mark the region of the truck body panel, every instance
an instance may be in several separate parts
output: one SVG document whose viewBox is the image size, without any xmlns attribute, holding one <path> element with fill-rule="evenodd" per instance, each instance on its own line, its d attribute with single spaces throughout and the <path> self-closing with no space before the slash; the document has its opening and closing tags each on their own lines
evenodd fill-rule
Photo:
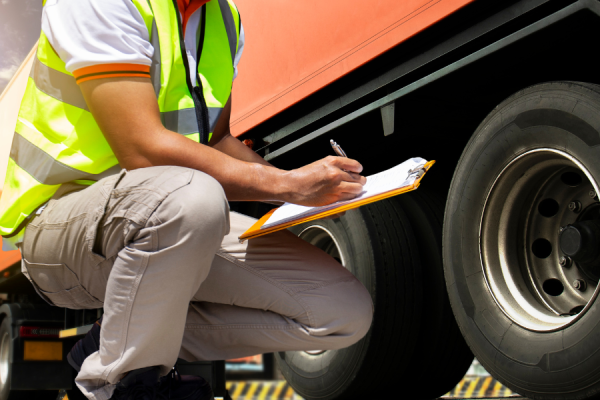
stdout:
<svg viewBox="0 0 600 400">
<path fill-rule="evenodd" d="M 0 273 L 1 273 L 8 268 L 14 264 L 20 261 L 21 256 L 19 251 L 17 250 L 5 251 L 0 248 Z M 0 194 L 1 196 L 1 191 Z"/>
<path fill-rule="evenodd" d="M 246 37 L 246 43 L 240 65 L 240 74 L 234 83 L 234 97 L 231 122 L 232 134 L 238 136 L 317 91 L 448 16 L 474 0 L 409 0 L 400 2 L 392 0 L 382 0 L 375 2 L 352 2 L 336 0 L 327 1 L 283 2 L 272 0 L 239 0 L 235 3 L 239 6 Z"/>
</svg>

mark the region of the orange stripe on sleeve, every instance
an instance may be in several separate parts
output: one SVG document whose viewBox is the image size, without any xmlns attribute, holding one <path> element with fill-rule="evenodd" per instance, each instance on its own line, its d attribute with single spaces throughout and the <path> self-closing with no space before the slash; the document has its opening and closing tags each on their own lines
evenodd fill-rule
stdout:
<svg viewBox="0 0 600 400">
<path fill-rule="evenodd" d="M 150 66 L 135 64 L 130 64 L 117 63 L 113 64 L 102 64 L 81 68 L 73 72 L 74 77 L 78 83 L 93 79 L 97 79 L 113 77 L 129 77 L 133 76 L 140 77 L 150 77 Z"/>
<path fill-rule="evenodd" d="M 135 77 L 150 78 L 150 75 L 148 74 L 130 73 L 132 74 L 120 74 L 116 73 L 114 74 L 110 74 L 94 75 L 86 76 L 75 81 L 79 84 L 90 80 L 99 79 L 109 78 L 122 77 Z"/>
</svg>

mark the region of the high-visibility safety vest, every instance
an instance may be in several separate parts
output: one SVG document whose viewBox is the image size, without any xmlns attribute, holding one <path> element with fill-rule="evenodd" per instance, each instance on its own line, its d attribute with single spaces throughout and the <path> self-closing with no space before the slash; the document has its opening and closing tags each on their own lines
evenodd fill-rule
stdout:
<svg viewBox="0 0 600 400">
<path fill-rule="evenodd" d="M 37 53 L 22 102 L 9 159 L 6 178 L 0 201 L 0 236 L 11 237 L 21 231 L 36 210 L 50 199 L 62 183 L 73 182 L 90 185 L 104 177 L 115 174 L 121 169 L 114 154 L 89 110 L 77 83 L 83 81 L 87 76 L 75 76 L 65 70 L 65 64 L 57 55 L 42 31 L 38 46 Z M 166 128 L 206 145 L 231 92 L 234 70 L 234 60 L 238 49 L 240 32 L 240 18 L 237 8 L 231 0 L 211 0 L 202 7 L 198 45 L 196 86 L 192 86 L 184 44 L 181 19 L 176 0 L 132 0 L 144 19 L 154 51 L 150 73 L 141 66 L 139 73 L 130 76 L 148 76 L 154 85 L 163 124 Z M 88 73 L 94 74 L 93 66 Z"/>
</svg>

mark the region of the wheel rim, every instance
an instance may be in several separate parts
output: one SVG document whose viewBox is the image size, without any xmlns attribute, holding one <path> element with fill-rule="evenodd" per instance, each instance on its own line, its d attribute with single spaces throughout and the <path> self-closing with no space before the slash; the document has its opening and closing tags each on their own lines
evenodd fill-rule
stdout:
<svg viewBox="0 0 600 400">
<path fill-rule="evenodd" d="M 317 225 L 313 225 L 304 229 L 298 236 L 316 247 L 324 251 L 338 261 L 345 267 L 346 266 L 344 258 L 337 241 L 331 232 L 324 227 Z M 325 353 L 327 350 L 312 350 L 303 352 L 312 356 L 316 356 Z"/>
<path fill-rule="evenodd" d="M 513 159 L 499 175 L 488 193 L 482 215 L 479 234 L 481 262 L 487 287 L 497 304 L 510 319 L 525 328 L 535 331 L 555 331 L 573 323 L 587 311 L 598 293 L 598 278 L 589 272 L 589 268 L 581 262 L 560 262 L 565 255 L 559 236 L 562 228 L 585 221 L 600 220 L 600 204 L 597 200 L 598 187 L 587 169 L 571 155 L 559 150 L 546 148 L 529 151 Z"/>
<path fill-rule="evenodd" d="M 9 336 L 7 332 L 5 332 L 1 339 L 0 346 L 0 384 L 3 388 L 7 383 L 8 379 L 9 365 L 10 361 L 9 359 L 10 341 Z"/>
<path fill-rule="evenodd" d="M 298 236 L 316 247 L 324 251 L 335 259 L 346 268 L 346 263 L 337 241 L 332 233 L 324 227 L 319 225 L 313 225 L 304 229 Z"/>
</svg>

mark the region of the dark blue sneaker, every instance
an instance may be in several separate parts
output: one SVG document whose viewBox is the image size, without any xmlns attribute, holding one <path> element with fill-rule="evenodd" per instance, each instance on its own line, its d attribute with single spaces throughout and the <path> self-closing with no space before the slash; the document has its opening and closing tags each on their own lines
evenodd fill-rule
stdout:
<svg viewBox="0 0 600 400">
<path fill-rule="evenodd" d="M 169 398 L 163 395 L 159 389 L 159 367 L 148 367 L 129 372 L 116 386 L 110 400 L 165 400 Z"/>
<path fill-rule="evenodd" d="M 170 374 L 164 377 L 160 378 L 159 385 L 159 392 L 168 399 L 173 400 L 214 400 L 214 395 L 212 389 L 207 381 L 203 377 L 188 375 L 181 375 L 180 376 L 175 366 Z"/>
<path fill-rule="evenodd" d="M 101 325 L 103 316 L 97 321 L 95 322 L 92 328 L 85 336 L 76 343 L 67 355 L 67 359 L 70 365 L 78 372 L 79 372 L 84 361 L 89 355 L 99 350 Z"/>
</svg>

